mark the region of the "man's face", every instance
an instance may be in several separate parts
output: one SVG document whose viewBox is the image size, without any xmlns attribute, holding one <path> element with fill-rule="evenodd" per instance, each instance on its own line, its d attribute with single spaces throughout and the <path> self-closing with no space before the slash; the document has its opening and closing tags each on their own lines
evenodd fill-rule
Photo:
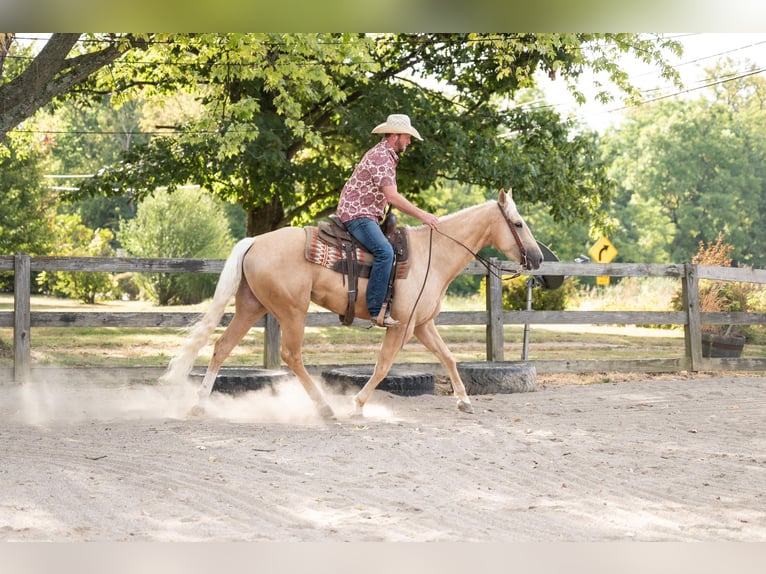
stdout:
<svg viewBox="0 0 766 574">
<path fill-rule="evenodd" d="M 393 143 L 393 146 L 396 152 L 401 153 L 405 151 L 407 147 L 411 142 L 411 136 L 408 134 L 397 134 L 396 138 Z"/>
</svg>

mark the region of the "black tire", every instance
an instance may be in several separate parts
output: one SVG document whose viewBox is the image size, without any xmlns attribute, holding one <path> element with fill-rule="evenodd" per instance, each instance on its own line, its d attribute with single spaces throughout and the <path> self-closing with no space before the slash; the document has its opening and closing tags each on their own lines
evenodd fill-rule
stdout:
<svg viewBox="0 0 766 574">
<path fill-rule="evenodd" d="M 467 395 L 475 395 L 505 393 L 532 392 L 536 390 L 536 371 L 535 366 L 524 362 L 467 362 L 457 364 L 458 371 L 466 389 Z"/>
<path fill-rule="evenodd" d="M 380 390 L 401 396 L 414 396 L 435 393 L 435 378 L 433 374 L 413 371 L 405 368 L 394 366 L 387 375 L 377 386 L 375 390 Z M 374 370 L 374 366 L 351 366 L 326 370 L 321 373 L 323 379 L 328 385 L 339 386 L 344 392 L 350 388 L 361 389 L 371 376 Z"/>
<path fill-rule="evenodd" d="M 279 370 L 234 368 L 222 368 L 218 374 L 212 392 L 236 395 L 250 391 L 255 391 L 267 388 L 274 390 L 274 385 L 291 379 L 294 375 L 288 372 Z M 204 377 L 205 370 L 192 370 L 191 377 L 201 383 Z"/>
</svg>

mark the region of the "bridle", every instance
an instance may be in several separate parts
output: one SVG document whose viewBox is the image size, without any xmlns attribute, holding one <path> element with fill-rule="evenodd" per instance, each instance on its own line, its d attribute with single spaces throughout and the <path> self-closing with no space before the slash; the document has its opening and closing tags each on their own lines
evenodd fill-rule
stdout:
<svg viewBox="0 0 766 574">
<path fill-rule="evenodd" d="M 520 263 L 524 268 L 528 268 L 527 252 L 513 223 L 508 215 L 499 202 L 497 205 L 501 212 L 516 242 L 520 252 Z"/>
<path fill-rule="evenodd" d="M 437 233 L 451 240 L 461 246 L 486 268 L 488 273 L 500 278 L 501 275 L 494 268 L 498 266 L 487 258 L 474 251 L 460 241 L 444 233 L 436 228 Z M 520 253 L 520 264 L 523 268 L 527 268 L 528 262 L 527 252 L 519 235 L 513 223 L 501 205 L 497 203 L 498 207 L 504 218 L 508 227 L 512 234 L 515 240 Z M 521 272 L 517 271 L 506 279 L 513 279 L 519 276 Z M 430 254 L 432 238 L 429 243 L 429 267 L 430 265 Z M 431 239 L 433 235 L 433 228 L 431 231 Z"/>
</svg>

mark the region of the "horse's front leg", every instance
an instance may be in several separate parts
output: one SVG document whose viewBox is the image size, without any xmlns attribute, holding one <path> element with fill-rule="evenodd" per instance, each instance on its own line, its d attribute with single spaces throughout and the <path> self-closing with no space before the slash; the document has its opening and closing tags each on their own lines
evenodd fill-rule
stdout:
<svg viewBox="0 0 766 574">
<path fill-rule="evenodd" d="M 403 344 L 412 334 L 412 327 L 408 328 L 405 336 L 405 326 L 401 325 L 396 327 L 389 327 L 386 331 L 372 375 L 363 387 L 353 398 L 353 412 L 354 416 L 363 416 L 363 408 L 379 383 L 383 380 L 390 370 L 397 355 Z"/>
<path fill-rule="evenodd" d="M 459 374 L 454 357 L 449 349 L 444 342 L 435 325 L 434 321 L 431 320 L 416 327 L 414 331 L 415 336 L 437 357 L 448 372 L 452 383 L 454 393 L 458 400 L 457 405 L 461 411 L 472 413 L 473 409 L 471 403 Z"/>
</svg>

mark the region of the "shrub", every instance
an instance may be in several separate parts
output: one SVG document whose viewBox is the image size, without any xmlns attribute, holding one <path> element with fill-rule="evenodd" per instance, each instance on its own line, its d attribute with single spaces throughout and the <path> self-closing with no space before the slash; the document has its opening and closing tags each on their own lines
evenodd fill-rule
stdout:
<svg viewBox="0 0 766 574">
<path fill-rule="evenodd" d="M 140 289 L 135 281 L 133 273 L 120 273 L 115 278 L 115 287 L 114 291 L 115 299 L 129 300 L 133 301 L 138 299 L 140 294 Z"/>
<path fill-rule="evenodd" d="M 568 304 L 576 298 L 577 291 L 576 280 L 567 277 L 560 288 L 552 290 L 545 290 L 539 287 L 534 287 L 532 291 L 532 308 L 536 310 L 565 310 Z M 527 292 L 526 275 L 503 281 L 503 308 L 509 310 L 527 310 Z M 486 293 L 486 279 L 483 279 L 480 292 Z"/>
<path fill-rule="evenodd" d="M 54 241 L 54 252 L 62 256 L 110 256 L 115 253 L 109 244 L 114 237 L 112 231 L 105 229 L 92 230 L 83 225 L 79 214 L 55 216 L 57 232 Z M 60 272 L 41 272 L 35 280 L 44 293 L 73 298 L 85 303 L 94 303 L 97 297 L 106 297 L 114 287 L 112 276 L 105 272 Z"/>
<path fill-rule="evenodd" d="M 747 312 L 755 302 L 760 291 L 754 284 L 741 282 L 719 281 L 700 279 L 699 284 L 699 304 L 701 312 Z M 732 261 L 730 255 L 734 247 L 724 242 L 724 235 L 721 231 L 715 240 L 705 244 L 704 240 L 698 243 L 698 250 L 691 260 L 693 264 L 730 267 Z M 732 325 L 707 325 L 701 327 L 701 331 L 716 334 L 730 334 L 732 330 Z M 683 305 L 682 293 L 680 288 L 673 300 L 673 307 L 677 310 L 681 310 Z"/>
<path fill-rule="evenodd" d="M 198 189 L 180 188 L 174 192 L 160 191 L 145 199 L 139 204 L 135 218 L 120 223 L 118 239 L 127 252 L 137 257 L 190 258 L 222 258 L 227 256 L 233 244 L 222 205 L 205 192 Z M 134 280 L 145 296 L 159 305 L 186 304 L 198 303 L 212 295 L 218 278 L 210 274 L 170 273 L 155 274 L 135 274 Z"/>
</svg>

